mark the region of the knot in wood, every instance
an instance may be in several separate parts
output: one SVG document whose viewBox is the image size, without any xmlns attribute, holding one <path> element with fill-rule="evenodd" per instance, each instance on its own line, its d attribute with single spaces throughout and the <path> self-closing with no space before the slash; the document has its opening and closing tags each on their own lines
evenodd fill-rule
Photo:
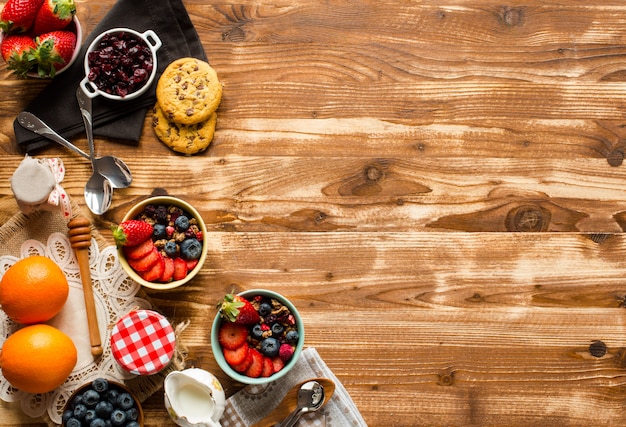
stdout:
<svg viewBox="0 0 626 427">
<path fill-rule="evenodd" d="M 520 26 L 523 21 L 523 10 L 521 7 L 511 8 L 507 7 L 503 7 L 500 16 L 503 23 L 510 27 Z"/>
<path fill-rule="evenodd" d="M 597 341 L 594 341 L 590 344 L 589 349 L 590 354 L 594 357 L 599 358 L 603 357 L 607 352 L 607 347 L 605 343 L 599 340 L 595 340 Z"/>
<path fill-rule="evenodd" d="M 609 153 L 607 157 L 607 161 L 609 165 L 615 167 L 619 166 L 623 163 L 624 157 L 624 152 L 620 150 L 614 150 Z"/>
<path fill-rule="evenodd" d="M 506 227 L 508 231 L 525 232 L 533 232 L 546 231 L 551 217 L 550 212 L 535 205 L 523 205 L 510 210 L 507 215 L 506 222 Z"/>
<path fill-rule="evenodd" d="M 448 369 L 443 372 L 439 373 L 438 376 L 437 384 L 443 386 L 452 386 L 454 383 L 454 378 L 455 374 L 454 370 Z"/>
<path fill-rule="evenodd" d="M 365 168 L 364 174 L 366 181 L 371 182 L 377 182 L 381 181 L 384 177 L 384 172 L 381 168 L 376 165 L 370 165 Z"/>
</svg>

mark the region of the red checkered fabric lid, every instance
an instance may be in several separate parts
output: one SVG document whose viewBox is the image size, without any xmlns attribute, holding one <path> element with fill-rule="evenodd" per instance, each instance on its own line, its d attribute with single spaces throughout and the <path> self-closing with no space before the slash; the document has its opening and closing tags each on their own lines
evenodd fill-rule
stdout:
<svg viewBox="0 0 626 427">
<path fill-rule="evenodd" d="M 113 329 L 111 337 L 111 347 L 114 358 L 123 368 L 131 373 L 139 375 L 150 375 L 158 372 L 169 364 L 175 349 L 175 335 L 172 327 L 165 317 L 153 311 L 147 310 L 136 310 L 121 318 Z"/>
</svg>

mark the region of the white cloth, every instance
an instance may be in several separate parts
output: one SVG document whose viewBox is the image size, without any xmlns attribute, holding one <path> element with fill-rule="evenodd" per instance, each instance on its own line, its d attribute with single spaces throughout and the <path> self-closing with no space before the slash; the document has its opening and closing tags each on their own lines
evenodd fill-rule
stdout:
<svg viewBox="0 0 626 427">
<path fill-rule="evenodd" d="M 280 403 L 287 392 L 295 385 L 311 378 L 327 378 L 335 382 L 335 390 L 332 397 L 326 405 L 317 412 L 302 415 L 297 427 L 368 427 L 345 388 L 321 358 L 315 348 L 306 348 L 302 353 L 297 363 L 287 375 L 266 385 L 251 385 L 246 387 L 232 396 L 227 400 L 224 414 L 220 420 L 222 427 L 247 427 L 261 420 L 273 410 Z"/>
</svg>

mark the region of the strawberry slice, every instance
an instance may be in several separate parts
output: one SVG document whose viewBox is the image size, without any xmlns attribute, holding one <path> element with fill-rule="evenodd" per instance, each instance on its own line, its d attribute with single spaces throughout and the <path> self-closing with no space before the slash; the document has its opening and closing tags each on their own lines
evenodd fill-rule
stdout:
<svg viewBox="0 0 626 427">
<path fill-rule="evenodd" d="M 174 261 L 174 268 L 173 279 L 176 280 L 180 280 L 184 279 L 187 275 L 188 274 L 188 270 L 186 262 L 181 258 L 175 258 Z"/>
<path fill-rule="evenodd" d="M 264 355 L 263 362 L 263 367 L 261 375 L 263 377 L 267 377 L 271 376 L 274 372 L 274 367 L 272 361 L 269 357 L 265 356 Z"/>
<path fill-rule="evenodd" d="M 129 265 L 137 272 L 144 272 L 149 270 L 160 260 L 161 256 L 155 246 L 153 248 L 148 254 L 141 258 L 136 260 L 130 260 L 132 259 L 127 260 Z"/>
<path fill-rule="evenodd" d="M 174 260 L 171 258 L 167 257 L 163 257 L 164 263 L 164 268 L 163 273 L 160 278 L 159 280 L 164 283 L 166 283 L 172 280 L 174 272 Z"/>
<path fill-rule="evenodd" d="M 139 259 L 145 256 L 151 251 L 154 246 L 154 243 L 150 237 L 143 242 L 138 245 L 134 246 L 123 246 L 123 252 L 127 259 Z"/>
<path fill-rule="evenodd" d="M 193 259 L 195 260 L 185 260 L 185 263 L 186 261 L 188 271 L 192 271 L 197 265 L 199 261 L 198 259 Z"/>
<path fill-rule="evenodd" d="M 218 340 L 224 349 L 234 350 L 246 343 L 248 332 L 247 328 L 243 325 L 236 324 L 228 322 L 223 322 L 219 330 L 218 336 Z"/>
<path fill-rule="evenodd" d="M 246 343 L 233 350 L 229 349 L 223 349 L 223 354 L 225 359 L 228 364 L 232 366 L 241 364 L 246 358 L 248 354 L 250 346 Z"/>
<path fill-rule="evenodd" d="M 251 366 L 253 362 L 252 351 L 248 350 L 247 355 L 243 362 L 237 365 L 232 366 L 232 367 L 236 372 L 243 373 Z"/>
<path fill-rule="evenodd" d="M 250 348 L 249 352 L 252 352 L 252 363 L 245 372 L 245 376 L 246 375 L 252 378 L 257 378 L 261 376 L 263 369 L 264 364 L 263 360 L 264 356 L 260 352 L 254 348 Z"/>
<path fill-rule="evenodd" d="M 154 266 L 147 271 L 140 273 L 141 277 L 146 281 L 151 282 L 159 280 L 162 276 L 165 268 L 165 262 L 163 256 L 157 252 L 158 256 L 158 261 L 154 265 Z"/>
<path fill-rule="evenodd" d="M 284 365 L 284 361 L 278 356 L 275 357 L 271 359 L 273 364 L 275 374 L 277 372 L 278 372 L 283 369 Z"/>
</svg>

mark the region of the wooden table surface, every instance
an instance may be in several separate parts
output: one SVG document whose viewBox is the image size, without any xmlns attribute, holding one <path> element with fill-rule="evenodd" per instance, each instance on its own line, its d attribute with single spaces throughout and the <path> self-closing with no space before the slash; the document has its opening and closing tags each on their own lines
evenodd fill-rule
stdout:
<svg viewBox="0 0 626 427">
<path fill-rule="evenodd" d="M 155 138 L 148 114 L 138 146 L 97 138 L 96 154 L 116 154 L 128 163 L 135 177 L 131 188 L 115 191 L 111 210 L 92 220 L 109 240 L 108 226 L 119 221 L 132 204 L 154 193 L 182 197 L 198 208 L 207 224 L 212 250 L 199 276 L 181 290 L 148 292 L 161 311 L 171 318 L 191 320 L 183 336 L 194 364 L 217 374 L 230 394 L 239 389 L 217 367 L 210 348 L 209 331 L 217 300 L 231 289 L 267 288 L 284 294 L 300 309 L 306 328 L 306 346 L 314 347 L 342 382 L 369 426 L 614 425 L 623 422 L 626 393 L 626 166 L 621 164 L 626 144 L 626 6 L 622 0 L 497 2 L 486 0 L 400 1 L 296 0 L 213 2 L 186 0 L 186 6 L 211 63 L 225 86 L 215 137 L 207 152 L 190 158 L 174 154 Z M 48 83 L 14 78 L 4 67 L 0 82 L 0 223 L 18 212 L 8 180 L 23 157 L 14 144 L 13 119 Z M 50 147 L 37 155 L 61 157 L 67 166 L 64 188 L 82 205 L 84 184 L 91 172 L 89 162 L 62 148 Z M 77 1 L 79 16 L 88 34 L 113 4 L 113 0 Z M 161 390 L 145 401 L 146 426 L 173 426 L 164 409 Z M 0 405 L 2 425 L 40 425 L 9 404 Z M 73 141 L 85 149 L 83 134 Z"/>
</svg>

